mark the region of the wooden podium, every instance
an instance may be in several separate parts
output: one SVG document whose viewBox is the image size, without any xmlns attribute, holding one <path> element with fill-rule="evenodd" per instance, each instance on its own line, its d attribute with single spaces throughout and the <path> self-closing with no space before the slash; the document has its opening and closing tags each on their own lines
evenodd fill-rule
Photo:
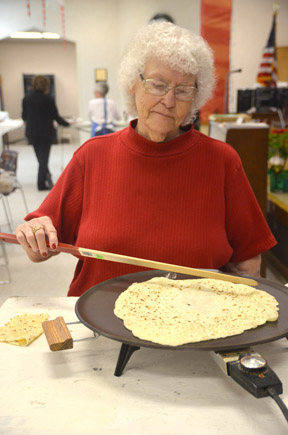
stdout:
<svg viewBox="0 0 288 435">
<path fill-rule="evenodd" d="M 269 126 L 264 123 L 246 123 L 242 124 L 232 123 L 225 123 L 219 124 L 212 122 L 210 126 L 210 136 L 223 141 L 231 145 L 238 153 L 241 159 L 244 169 L 257 200 L 265 217 L 267 216 L 267 167 Z M 265 253 L 262 257 L 261 275 L 265 277 L 266 262 Z"/>
<path fill-rule="evenodd" d="M 265 216 L 266 216 L 267 206 L 267 169 L 268 147 L 268 142 L 269 126 L 264 123 L 248 123 L 238 124 L 233 122 L 229 123 L 218 123 L 212 122 L 210 126 L 210 136 L 228 143 L 238 152 L 249 181 L 259 204 Z"/>
</svg>

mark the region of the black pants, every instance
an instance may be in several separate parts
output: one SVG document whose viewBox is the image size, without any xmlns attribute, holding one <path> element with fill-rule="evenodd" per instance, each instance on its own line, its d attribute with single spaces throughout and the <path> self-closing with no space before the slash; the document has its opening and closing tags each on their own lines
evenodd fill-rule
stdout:
<svg viewBox="0 0 288 435">
<path fill-rule="evenodd" d="M 48 167 L 49 156 L 51 147 L 51 142 L 44 139 L 37 139 L 37 141 L 33 139 L 32 145 L 34 149 L 39 165 L 37 182 L 38 188 L 39 189 L 44 189 L 48 186 L 47 185 L 46 181 L 51 179 L 51 175 L 49 170 Z"/>
</svg>

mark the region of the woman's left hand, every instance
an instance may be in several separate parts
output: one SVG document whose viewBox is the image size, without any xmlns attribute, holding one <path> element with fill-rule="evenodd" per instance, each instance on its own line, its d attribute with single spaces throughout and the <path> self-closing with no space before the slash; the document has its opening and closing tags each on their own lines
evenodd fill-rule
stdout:
<svg viewBox="0 0 288 435">
<path fill-rule="evenodd" d="M 225 268 L 226 271 L 235 274 L 243 275 L 244 274 L 258 276 L 260 276 L 261 260 L 261 256 L 260 254 L 257 256 L 242 262 L 236 263 L 228 263 Z"/>
</svg>

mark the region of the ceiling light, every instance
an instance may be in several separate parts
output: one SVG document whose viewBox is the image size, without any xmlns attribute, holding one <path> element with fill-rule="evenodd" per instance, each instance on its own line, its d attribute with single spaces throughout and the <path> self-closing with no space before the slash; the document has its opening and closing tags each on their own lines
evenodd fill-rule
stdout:
<svg viewBox="0 0 288 435">
<path fill-rule="evenodd" d="M 22 31 L 24 32 L 18 31 L 20 32 L 15 32 L 11 34 L 10 33 L 10 38 L 23 39 L 59 39 L 60 37 L 60 35 L 56 33 L 50 32 L 28 32 Z"/>
<path fill-rule="evenodd" d="M 42 37 L 42 33 L 40 32 L 15 32 L 9 35 L 11 36 L 9 37 L 13 38 L 17 38 L 32 39 L 41 39 Z"/>
<path fill-rule="evenodd" d="M 60 37 L 61 36 L 57 33 L 49 32 L 43 32 L 42 35 L 43 38 L 46 39 L 59 39 Z"/>
</svg>

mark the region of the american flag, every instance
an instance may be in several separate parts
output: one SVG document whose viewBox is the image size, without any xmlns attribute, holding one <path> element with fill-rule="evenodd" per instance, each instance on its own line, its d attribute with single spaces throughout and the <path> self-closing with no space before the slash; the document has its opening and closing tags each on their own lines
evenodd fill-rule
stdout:
<svg viewBox="0 0 288 435">
<path fill-rule="evenodd" d="M 276 21 L 277 11 L 275 11 L 273 15 L 272 27 L 270 33 L 266 46 L 264 49 L 256 81 L 263 86 L 268 87 L 277 87 L 277 67 L 276 44 Z"/>
</svg>

